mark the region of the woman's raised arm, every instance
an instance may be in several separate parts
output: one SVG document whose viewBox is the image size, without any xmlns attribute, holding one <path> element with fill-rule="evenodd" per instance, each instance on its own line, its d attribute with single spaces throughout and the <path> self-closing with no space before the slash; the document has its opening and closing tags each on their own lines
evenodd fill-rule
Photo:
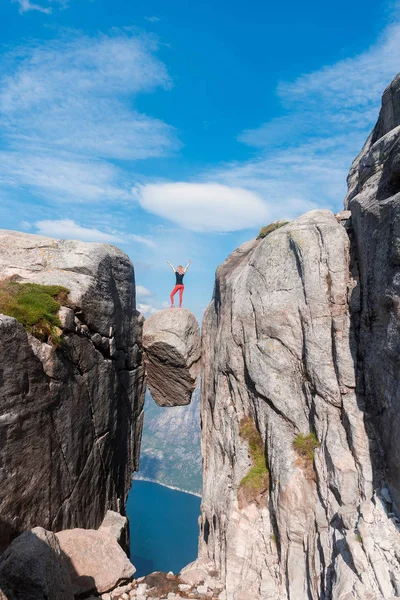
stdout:
<svg viewBox="0 0 400 600">
<path fill-rule="evenodd" d="M 168 260 L 167 263 L 171 268 L 175 273 L 176 271 L 176 270 L 173 266 Z"/>
<path fill-rule="evenodd" d="M 192 261 L 190 259 L 187 265 L 184 270 L 185 274 L 188 269 Z"/>
</svg>

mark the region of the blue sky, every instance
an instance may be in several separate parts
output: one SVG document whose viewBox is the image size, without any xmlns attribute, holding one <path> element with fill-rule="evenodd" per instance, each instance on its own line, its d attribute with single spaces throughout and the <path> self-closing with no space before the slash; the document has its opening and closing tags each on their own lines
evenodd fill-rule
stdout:
<svg viewBox="0 0 400 600">
<path fill-rule="evenodd" d="M 400 69 L 400 12 L 397 3 L 354 0 L 287 2 L 207 0 L 200 3 L 174 0 L 0 0 L 0 227 L 53 236 L 113 243 L 126 250 L 135 264 L 139 304 L 146 314 L 165 306 L 174 278 L 165 261 L 185 264 L 190 257 L 194 262 L 187 276 L 184 302 L 199 318 L 211 297 L 216 266 L 238 245 L 255 236 L 261 226 L 279 218 L 292 218 L 317 206 L 340 211 L 345 193 L 347 170 L 376 120 L 383 90 Z"/>
</svg>

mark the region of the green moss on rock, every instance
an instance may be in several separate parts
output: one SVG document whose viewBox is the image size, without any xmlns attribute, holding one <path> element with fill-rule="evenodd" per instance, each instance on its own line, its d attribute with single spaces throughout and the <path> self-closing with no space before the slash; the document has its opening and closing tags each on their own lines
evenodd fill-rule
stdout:
<svg viewBox="0 0 400 600">
<path fill-rule="evenodd" d="M 276 230 L 285 225 L 289 223 L 289 221 L 280 220 L 282 221 L 280 221 L 275 222 L 271 223 L 268 225 L 261 228 L 259 233 L 256 239 L 260 239 L 264 238 L 271 233 Z"/>
<path fill-rule="evenodd" d="M 315 449 L 321 445 L 316 437 L 315 433 L 311 433 L 306 435 L 299 433 L 293 442 L 293 447 L 297 453 L 305 460 L 312 462 L 314 459 L 314 453 Z"/>
<path fill-rule="evenodd" d="M 29 333 L 33 335 L 42 341 L 52 341 L 53 344 L 59 345 L 61 334 L 60 328 L 61 324 L 57 314 L 62 303 L 66 303 L 67 296 L 69 292 L 67 288 L 57 285 L 43 285 L 32 283 L 18 283 L 14 281 L 7 280 L 0 282 L 0 313 L 13 317 L 21 323 Z"/>
<path fill-rule="evenodd" d="M 250 470 L 240 483 L 240 488 L 246 488 L 255 492 L 260 493 L 268 489 L 269 480 L 268 479 L 268 471 L 265 458 L 264 445 L 260 434 L 256 427 L 254 420 L 250 417 L 244 417 L 240 422 L 239 430 L 240 436 L 248 442 L 250 454 L 253 465 Z"/>
</svg>

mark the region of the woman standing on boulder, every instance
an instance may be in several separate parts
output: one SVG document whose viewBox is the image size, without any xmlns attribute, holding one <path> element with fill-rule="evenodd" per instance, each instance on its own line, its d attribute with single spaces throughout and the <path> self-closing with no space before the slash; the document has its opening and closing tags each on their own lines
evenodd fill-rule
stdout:
<svg viewBox="0 0 400 600">
<path fill-rule="evenodd" d="M 173 266 L 168 260 L 167 263 L 171 268 L 174 272 L 176 277 L 176 284 L 170 295 L 171 304 L 171 308 L 174 308 L 174 296 L 179 290 L 179 301 L 180 299 L 179 307 L 183 306 L 182 305 L 182 301 L 183 293 L 184 289 L 183 278 L 190 265 L 192 261 L 190 259 L 185 269 L 182 265 L 178 265 L 176 269 Z"/>
</svg>

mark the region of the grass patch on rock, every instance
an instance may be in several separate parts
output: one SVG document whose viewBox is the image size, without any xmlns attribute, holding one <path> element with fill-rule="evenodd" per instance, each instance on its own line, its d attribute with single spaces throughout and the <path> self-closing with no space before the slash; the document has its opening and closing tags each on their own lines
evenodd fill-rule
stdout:
<svg viewBox="0 0 400 600">
<path fill-rule="evenodd" d="M 316 473 L 314 467 L 314 457 L 315 449 L 321 445 L 314 432 L 306 435 L 299 433 L 293 441 L 293 447 L 297 455 L 296 464 L 305 474 L 306 478 L 312 481 L 316 481 Z"/>
<path fill-rule="evenodd" d="M 255 502 L 260 505 L 263 496 L 268 489 L 269 485 L 268 470 L 266 464 L 264 445 L 260 434 L 256 427 L 254 420 L 250 417 L 244 417 L 240 422 L 239 429 L 239 433 L 242 438 L 248 442 L 250 455 L 253 465 L 248 473 L 243 477 L 239 487 L 239 504 L 241 508 L 246 505 Z"/>
<path fill-rule="evenodd" d="M 60 331 L 61 324 L 57 314 L 62 303 L 65 304 L 69 290 L 63 286 L 55 285 L 43 285 L 32 283 L 20 283 L 10 280 L 0 281 L 0 313 L 14 318 L 23 325 L 26 331 L 42 341 L 50 341 L 55 345 L 59 345 L 62 332 Z"/>
<path fill-rule="evenodd" d="M 293 447 L 299 456 L 305 460 L 312 462 L 314 459 L 314 453 L 315 449 L 321 445 L 316 437 L 315 433 L 311 433 L 306 435 L 299 433 L 293 442 Z"/>
<path fill-rule="evenodd" d="M 261 228 L 259 233 L 256 239 L 260 239 L 264 238 L 271 233 L 276 230 L 285 225 L 289 223 L 289 221 L 280 220 L 282 221 L 277 221 L 270 224 Z"/>
</svg>

